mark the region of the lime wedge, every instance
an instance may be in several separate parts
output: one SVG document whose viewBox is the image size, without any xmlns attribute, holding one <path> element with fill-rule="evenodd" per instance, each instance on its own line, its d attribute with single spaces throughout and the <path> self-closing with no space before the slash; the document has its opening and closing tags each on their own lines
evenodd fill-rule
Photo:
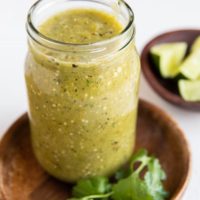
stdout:
<svg viewBox="0 0 200 200">
<path fill-rule="evenodd" d="M 195 80 L 193 81 L 189 80 L 179 80 L 178 84 L 179 90 L 180 93 L 183 99 L 187 101 L 200 101 L 200 80 Z"/>
<path fill-rule="evenodd" d="M 180 67 L 180 73 L 185 76 L 185 77 L 189 79 L 194 80 L 198 79 L 200 76 L 200 51 L 195 51 L 191 53 L 185 60 Z"/>
<path fill-rule="evenodd" d="M 183 42 L 176 42 L 174 43 L 166 43 L 158 45 L 155 46 L 151 48 L 150 52 L 155 65 L 157 65 L 159 68 L 160 73 L 163 78 L 172 78 L 176 76 L 179 72 L 179 67 L 185 55 L 187 48 L 187 43 Z"/>
<path fill-rule="evenodd" d="M 194 51 L 200 50 L 200 36 L 198 37 L 197 37 L 192 45 L 191 50 L 191 52 L 195 52 Z"/>
</svg>

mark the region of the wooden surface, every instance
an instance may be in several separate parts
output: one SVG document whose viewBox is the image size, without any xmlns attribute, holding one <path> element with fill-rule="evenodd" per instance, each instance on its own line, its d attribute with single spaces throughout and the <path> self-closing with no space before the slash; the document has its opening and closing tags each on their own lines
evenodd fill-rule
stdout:
<svg viewBox="0 0 200 200">
<path fill-rule="evenodd" d="M 147 80 L 154 90 L 163 98 L 169 102 L 170 102 L 178 106 L 189 109 L 195 111 L 200 111 L 200 102 L 188 102 L 182 99 L 182 98 L 179 93 L 178 88 L 177 80 L 171 79 L 163 79 L 157 69 L 152 62 L 150 56 L 150 49 L 157 44 L 175 42 L 180 42 L 185 41 L 188 45 L 190 47 L 194 41 L 200 34 L 200 30 L 179 30 L 177 31 L 168 32 L 158 36 L 150 41 L 144 48 L 141 55 L 141 60 L 142 70 Z"/>
<path fill-rule="evenodd" d="M 51 177 L 43 171 L 36 161 L 31 148 L 29 126 L 27 114 L 25 114 L 14 123 L 4 136 L 0 144 L 0 200 L 66 200 L 70 195 L 71 186 L 65 183 L 63 183 Z M 171 200 L 180 199 L 187 185 L 190 173 L 190 153 L 187 142 L 182 132 L 171 118 L 158 108 L 144 101 L 140 100 L 139 107 L 139 114 L 137 128 L 137 134 L 136 149 L 143 148 L 147 148 L 151 154 L 153 154 L 159 158 L 163 167 L 166 170 L 168 178 L 165 182 L 165 187 L 171 194 L 169 198 Z"/>
</svg>

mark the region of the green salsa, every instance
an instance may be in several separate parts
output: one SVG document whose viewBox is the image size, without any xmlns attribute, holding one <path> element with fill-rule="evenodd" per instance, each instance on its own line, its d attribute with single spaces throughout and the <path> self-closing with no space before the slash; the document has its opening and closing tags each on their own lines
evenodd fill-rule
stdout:
<svg viewBox="0 0 200 200">
<path fill-rule="evenodd" d="M 25 75 L 29 101 L 29 113 L 31 125 L 32 141 L 34 151 L 37 158 L 41 165 L 52 175 L 64 181 L 73 182 L 81 178 L 99 175 L 110 175 L 130 159 L 133 150 L 135 139 L 135 127 L 137 111 L 138 89 L 140 69 L 139 60 L 133 41 L 130 41 L 126 47 L 109 55 L 98 58 L 88 53 L 83 54 L 77 51 L 67 52 L 58 52 L 41 46 L 35 43 L 30 43 L 30 50 L 27 57 Z M 123 25 L 113 16 L 98 10 L 84 9 L 77 9 L 75 10 L 68 10 L 50 18 L 39 26 L 39 31 L 45 36 L 58 41 L 67 43 L 84 44 L 93 43 L 111 38 L 119 34 L 123 29 Z"/>
<path fill-rule="evenodd" d="M 95 10 L 89 9 L 77 9 L 63 12 L 57 15 L 52 17 L 42 24 L 39 28 L 41 33 L 50 38 L 59 41 L 67 43 L 83 44 L 96 42 L 111 38 L 119 34 L 123 29 L 123 27 L 121 23 L 117 21 L 115 17 L 106 13 Z"/>
</svg>

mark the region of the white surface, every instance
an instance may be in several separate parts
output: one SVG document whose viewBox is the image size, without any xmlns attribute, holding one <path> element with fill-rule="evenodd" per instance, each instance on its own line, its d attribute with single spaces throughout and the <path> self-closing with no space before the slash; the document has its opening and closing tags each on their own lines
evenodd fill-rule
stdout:
<svg viewBox="0 0 200 200">
<path fill-rule="evenodd" d="M 2 0 L 0 8 L 0 136 L 6 130 L 13 121 L 27 109 L 25 88 L 24 83 L 23 70 L 24 60 L 27 48 L 26 43 L 25 21 L 27 12 L 29 7 L 33 1 L 29 0 L 22 0 L 18 1 L 10 0 Z M 139 52 L 146 42 L 156 35 L 165 31 L 181 28 L 200 28 L 199 20 L 200 16 L 199 7 L 200 9 L 200 0 L 170 0 L 166 1 L 154 0 L 128 0 L 134 11 L 135 12 L 137 33 L 136 39 Z M 200 183 L 200 112 L 196 113 L 177 108 L 162 100 L 148 85 L 142 76 L 141 85 L 140 96 L 156 104 L 165 110 L 179 123 L 180 127 L 184 130 L 192 148 L 193 160 L 193 164 L 192 177 L 187 191 L 184 196 L 183 200 L 200 200 L 200 191 L 199 187 Z"/>
</svg>

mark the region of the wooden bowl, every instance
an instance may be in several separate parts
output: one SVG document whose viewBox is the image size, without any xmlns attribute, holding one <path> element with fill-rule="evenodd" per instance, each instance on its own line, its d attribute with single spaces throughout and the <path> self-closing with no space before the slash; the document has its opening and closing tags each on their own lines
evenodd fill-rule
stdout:
<svg viewBox="0 0 200 200">
<path fill-rule="evenodd" d="M 40 166 L 37 162 L 33 154 L 30 140 L 29 123 L 27 114 L 25 114 L 17 120 L 6 133 L 0 143 L 0 200 L 67 200 L 70 196 L 72 185 L 61 182 L 48 175 Z M 159 158 L 160 161 L 167 174 L 167 179 L 164 183 L 165 188 L 170 194 L 168 200 L 179 200 L 185 191 L 190 176 L 191 162 L 190 152 L 187 141 L 183 133 L 172 119 L 161 110 L 153 105 L 142 100 L 140 100 L 139 107 L 139 111 L 137 127 L 137 134 L 136 149 L 145 148 L 152 154 Z"/>
<path fill-rule="evenodd" d="M 178 30 L 176 31 L 168 32 L 158 36 L 150 41 L 144 48 L 141 55 L 141 62 L 143 74 L 144 74 L 147 80 L 153 89 L 163 98 L 169 102 L 184 108 L 196 111 L 200 111 L 200 102 L 189 102 L 184 100 L 179 94 L 178 88 L 176 80 L 162 78 L 158 71 L 157 71 L 150 58 L 150 48 L 158 44 L 172 42 L 178 42 L 183 41 L 187 42 L 190 47 L 191 45 L 196 38 L 196 37 L 200 35 L 200 30 Z"/>
</svg>

